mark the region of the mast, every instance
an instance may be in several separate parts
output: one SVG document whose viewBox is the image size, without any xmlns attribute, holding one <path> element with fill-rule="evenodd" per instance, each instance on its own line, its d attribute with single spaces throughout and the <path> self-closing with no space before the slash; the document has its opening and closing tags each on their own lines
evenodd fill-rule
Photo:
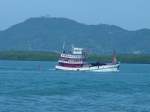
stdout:
<svg viewBox="0 0 150 112">
<path fill-rule="evenodd" d="M 116 52 L 117 51 L 113 50 L 112 63 L 112 64 L 116 64 L 117 63 Z"/>
</svg>

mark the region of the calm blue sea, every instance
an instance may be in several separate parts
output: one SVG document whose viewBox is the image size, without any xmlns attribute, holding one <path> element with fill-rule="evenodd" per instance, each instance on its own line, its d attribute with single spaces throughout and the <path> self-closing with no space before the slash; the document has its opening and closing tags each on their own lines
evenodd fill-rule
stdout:
<svg viewBox="0 0 150 112">
<path fill-rule="evenodd" d="M 25 61 L 0 61 L 0 112 L 150 112 L 150 65 L 146 64 L 122 64 L 120 69 L 121 71 L 117 73 L 104 73 L 82 72 L 71 72 L 57 71 L 53 70 L 55 62 L 26 61 Z"/>
</svg>

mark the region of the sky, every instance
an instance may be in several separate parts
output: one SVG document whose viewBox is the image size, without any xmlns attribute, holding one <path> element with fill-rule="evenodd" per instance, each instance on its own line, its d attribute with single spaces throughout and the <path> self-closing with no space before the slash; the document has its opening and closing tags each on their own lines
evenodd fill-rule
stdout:
<svg viewBox="0 0 150 112">
<path fill-rule="evenodd" d="M 24 21 L 29 18 L 34 17 L 46 16 L 48 15 L 52 17 L 63 17 L 72 19 L 82 23 L 89 24 L 106 24 L 115 25 L 119 26 L 128 30 L 135 30 L 143 28 L 150 28 L 150 0 L 0 0 L 0 30 L 4 30 L 13 25 Z"/>
</svg>

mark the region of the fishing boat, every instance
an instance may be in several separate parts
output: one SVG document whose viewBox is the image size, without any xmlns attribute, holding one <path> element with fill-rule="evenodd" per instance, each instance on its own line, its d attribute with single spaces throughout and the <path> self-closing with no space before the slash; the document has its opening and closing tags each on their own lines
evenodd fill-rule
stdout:
<svg viewBox="0 0 150 112">
<path fill-rule="evenodd" d="M 63 51 L 60 55 L 60 57 L 58 61 L 58 64 L 55 66 L 56 70 L 74 71 L 85 71 L 102 72 L 117 72 L 119 71 L 119 67 L 120 65 L 117 61 L 115 53 L 112 58 L 112 62 L 110 63 L 105 63 L 97 62 L 91 63 L 86 61 L 87 59 L 87 51 L 85 49 L 81 48 L 72 47 L 72 48 L 71 52 L 67 52 L 63 50 Z"/>
</svg>

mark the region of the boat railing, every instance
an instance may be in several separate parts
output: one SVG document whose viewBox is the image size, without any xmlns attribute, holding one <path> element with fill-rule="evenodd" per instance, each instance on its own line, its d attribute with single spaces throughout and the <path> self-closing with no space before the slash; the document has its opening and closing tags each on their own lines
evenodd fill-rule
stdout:
<svg viewBox="0 0 150 112">
<path fill-rule="evenodd" d="M 70 60 L 66 61 L 62 60 L 57 61 L 61 63 L 62 63 L 75 64 L 83 64 L 85 62 L 81 61 L 74 61 Z"/>
<path fill-rule="evenodd" d="M 78 55 L 66 54 L 61 54 L 61 57 L 70 58 L 84 58 L 84 56 L 82 55 Z"/>
</svg>

